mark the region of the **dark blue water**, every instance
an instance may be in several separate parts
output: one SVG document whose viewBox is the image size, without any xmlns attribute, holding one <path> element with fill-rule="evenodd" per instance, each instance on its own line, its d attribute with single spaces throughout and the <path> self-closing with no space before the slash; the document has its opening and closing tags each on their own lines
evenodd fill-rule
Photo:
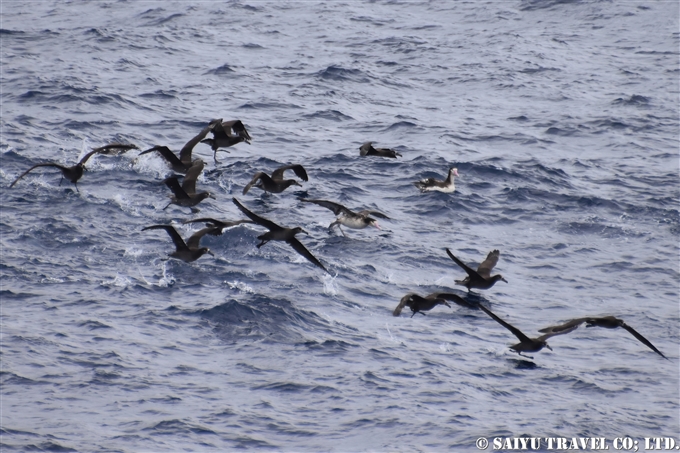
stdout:
<svg viewBox="0 0 680 453">
<path fill-rule="evenodd" d="M 679 8 L 676 2 L 532 1 L 487 3 L 315 2 L 3 2 L 0 29 L 2 67 L 1 144 L 1 418 L 3 451 L 474 451 L 478 436 L 596 437 L 643 437 L 680 435 L 678 354 L 680 199 L 678 144 Z M 160 180 L 172 173 L 156 155 L 93 156 L 76 190 L 53 169 L 35 170 L 9 189 L 13 180 L 32 165 L 47 161 L 72 165 L 91 148 L 114 141 L 179 149 L 211 119 L 242 119 L 254 140 L 221 153 L 215 166 L 209 146 L 199 144 L 193 153 L 208 163 L 197 184 L 217 197 L 201 202 L 199 215 L 167 204 L 169 192 Z M 552 347 L 523 360 L 507 348 L 518 339 L 479 310 L 438 307 L 425 316 L 390 313 L 405 293 L 453 292 L 485 305 L 532 337 L 541 328 L 578 317 L 613 315 L 625 320 L 670 358 L 666 361 L 621 329 L 581 329 L 549 340 Z M 184 237 L 200 227 L 180 224 L 197 215 L 229 220 L 243 217 L 230 200 L 235 196 L 254 211 L 283 225 L 306 228 L 301 240 L 333 274 L 328 276 L 282 243 L 255 248 L 261 228 L 245 225 L 202 240 L 215 253 L 189 264 L 165 258 L 173 246 L 164 231 L 140 231 L 147 225 L 173 222 Z M 471 296 L 453 281 L 465 275 L 445 254 L 446 247 L 475 267 L 492 248 L 502 250 L 496 270 L 509 281 Z M 351 208 L 379 210 L 390 216 L 378 229 L 329 231 L 332 211 L 297 201 L 299 196 L 337 201 Z M 310 181 L 279 194 L 240 193 L 254 173 L 290 163 L 304 164 Z M 411 182 L 428 177 L 443 178 L 451 165 L 460 173 L 454 194 L 419 193 Z M 403 154 L 398 160 L 359 157 L 359 145 L 370 140 Z"/>
</svg>

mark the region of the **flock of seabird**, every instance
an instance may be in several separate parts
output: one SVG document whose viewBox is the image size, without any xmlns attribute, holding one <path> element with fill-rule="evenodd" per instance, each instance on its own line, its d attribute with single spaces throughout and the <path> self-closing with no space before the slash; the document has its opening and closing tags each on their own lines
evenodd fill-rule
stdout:
<svg viewBox="0 0 680 453">
<path fill-rule="evenodd" d="M 217 152 L 222 148 L 228 148 L 242 142 L 249 144 L 252 139 L 241 120 L 224 121 L 215 118 L 184 146 L 177 157 L 167 146 L 156 146 L 140 152 L 139 156 L 156 151 L 176 174 L 163 180 L 173 195 L 165 210 L 172 204 L 190 208 L 193 213 L 200 211 L 195 207 L 206 198 L 216 198 L 207 191 L 196 192 L 196 183 L 205 166 L 204 160 L 192 158 L 193 148 L 199 143 L 209 144 L 214 154 L 214 162 L 218 165 Z M 659 355 L 666 358 L 653 344 L 622 320 L 612 316 L 578 318 L 539 330 L 543 335 L 532 338 L 499 317 L 481 303 L 469 301 L 458 295 L 444 292 L 435 292 L 424 297 L 411 292 L 402 297 L 392 314 L 398 317 L 406 306 L 411 309 L 413 315 L 431 310 L 439 305 L 451 306 L 448 301 L 469 308 L 479 308 L 518 338 L 520 342 L 509 347 L 519 354 L 539 351 L 546 347 L 552 350 L 545 340 L 551 337 L 572 332 L 585 322 L 587 327 L 622 328 Z M 284 227 L 251 211 L 234 197 L 232 202 L 250 220 L 223 221 L 210 218 L 189 219 L 183 223 L 204 223 L 205 227 L 194 233 L 185 241 L 172 225 L 149 225 L 141 231 L 164 229 L 175 245 L 175 251 L 168 256 L 190 263 L 206 254 L 215 255 L 206 247 L 200 247 L 200 241 L 206 235 L 221 235 L 225 229 L 246 223 L 253 223 L 266 228 L 266 232 L 257 237 L 261 242 L 255 246 L 260 248 L 270 241 L 284 241 L 311 263 L 330 274 L 326 268 L 296 237 L 299 233 L 309 234 L 301 227 Z M 375 217 L 389 219 L 388 215 L 372 210 L 354 211 L 333 201 L 298 198 L 301 202 L 314 204 L 331 210 L 337 218 L 327 228 L 337 227 L 345 235 L 341 226 L 360 230 L 370 226 L 380 229 Z M 501 274 L 490 275 L 500 258 L 499 250 L 492 250 L 476 270 L 464 263 L 446 247 L 447 255 L 468 275 L 455 283 L 466 287 L 469 293 L 472 289 L 490 290 L 499 280 L 508 282 Z M 257 172 L 243 190 L 244 195 L 254 187 L 270 193 L 280 193 L 293 185 L 302 186 L 296 179 L 284 179 L 285 171 L 290 170 L 302 181 L 308 181 L 307 171 L 300 163 L 278 167 L 269 175 L 263 171 Z M 35 168 L 52 167 L 59 169 L 62 175 L 59 186 L 65 177 L 78 188 L 77 183 L 85 173 L 85 164 L 94 154 L 117 155 L 139 148 L 131 144 L 113 143 L 90 150 L 77 164 L 69 167 L 50 162 L 37 164 L 28 169 L 13 181 L 10 188 Z M 454 177 L 459 177 L 457 168 L 451 167 L 445 180 L 429 178 L 412 183 L 422 192 L 437 191 L 450 194 L 455 191 Z M 403 156 L 390 148 L 374 148 L 371 142 L 366 142 L 359 148 L 361 157 L 372 156 L 396 159 Z M 206 138 L 209 133 L 213 138 Z"/>
</svg>

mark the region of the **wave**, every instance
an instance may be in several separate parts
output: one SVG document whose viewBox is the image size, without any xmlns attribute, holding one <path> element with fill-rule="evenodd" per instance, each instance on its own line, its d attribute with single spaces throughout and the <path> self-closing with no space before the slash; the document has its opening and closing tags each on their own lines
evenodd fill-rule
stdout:
<svg viewBox="0 0 680 453">
<path fill-rule="evenodd" d="M 216 335 L 224 341 L 237 342 L 245 340 L 252 341 L 299 342 L 303 337 L 303 332 L 326 327 L 326 323 L 315 314 L 297 309 L 292 303 L 284 299 L 275 299 L 264 296 L 254 295 L 245 299 L 246 301 L 231 300 L 210 309 L 201 310 L 200 316 L 209 322 Z"/>
<path fill-rule="evenodd" d="M 359 69 L 347 69 L 340 66 L 332 65 L 316 73 L 317 78 L 327 81 L 334 81 L 358 83 L 369 83 L 372 79 Z"/>
</svg>

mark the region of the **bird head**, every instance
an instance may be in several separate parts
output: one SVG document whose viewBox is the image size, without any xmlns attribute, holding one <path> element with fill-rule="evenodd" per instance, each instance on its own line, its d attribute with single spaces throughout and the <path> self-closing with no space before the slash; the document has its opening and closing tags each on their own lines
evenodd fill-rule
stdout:
<svg viewBox="0 0 680 453">
<path fill-rule="evenodd" d="M 309 233 L 305 231 L 302 227 L 296 227 L 293 229 L 294 235 L 300 234 L 298 233 L 303 233 L 307 235 L 309 235 Z"/>
<path fill-rule="evenodd" d="M 504 283 L 508 283 L 508 282 L 502 275 L 498 274 L 492 277 L 494 281 L 495 282 L 499 280 L 506 282 Z"/>
<path fill-rule="evenodd" d="M 450 167 L 449 173 L 450 173 L 454 176 L 459 177 L 459 175 L 457 169 L 458 168 L 453 167 L 451 169 Z"/>
<path fill-rule="evenodd" d="M 199 202 L 207 198 L 210 198 L 215 199 L 214 195 L 213 197 L 209 192 L 201 192 L 195 195 L 195 196 L 199 201 Z"/>
<path fill-rule="evenodd" d="M 381 229 L 379 225 L 377 220 L 369 217 L 368 219 L 367 217 L 367 222 L 369 226 L 372 226 L 380 230 Z"/>
</svg>

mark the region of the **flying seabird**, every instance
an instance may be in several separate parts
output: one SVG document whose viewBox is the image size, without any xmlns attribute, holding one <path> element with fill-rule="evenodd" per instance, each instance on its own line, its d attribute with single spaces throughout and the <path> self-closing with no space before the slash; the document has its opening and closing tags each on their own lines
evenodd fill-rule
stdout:
<svg viewBox="0 0 680 453">
<path fill-rule="evenodd" d="M 211 146 L 211 148 L 214 152 L 214 158 L 216 165 L 217 163 L 216 154 L 219 148 L 225 148 L 230 147 L 244 141 L 249 144 L 252 139 L 242 122 L 239 120 L 234 120 L 223 122 L 219 119 L 216 124 L 212 130 L 213 138 L 201 140 L 201 143 L 205 143 Z M 236 134 L 232 135 L 232 130 Z"/>
<path fill-rule="evenodd" d="M 421 192 L 434 191 L 440 191 L 446 193 L 450 193 L 455 191 L 454 176 L 457 177 L 459 176 L 457 168 L 450 167 L 448 174 L 447 179 L 443 181 L 433 178 L 429 178 L 418 181 L 413 183 Z"/>
<path fill-rule="evenodd" d="M 357 212 L 353 212 L 341 204 L 325 200 L 315 200 L 300 198 L 298 199 L 304 202 L 313 203 L 331 210 L 338 218 L 327 227 L 330 229 L 336 224 L 344 236 L 346 236 L 340 225 L 355 229 L 362 229 L 369 226 L 373 226 L 379 229 L 378 221 L 370 216 L 371 215 L 384 219 L 389 219 L 389 217 L 377 211 L 368 210 L 364 210 Z"/>
<path fill-rule="evenodd" d="M 176 204 L 185 207 L 190 207 L 193 213 L 199 211 L 195 206 L 206 198 L 216 198 L 208 192 L 202 192 L 196 193 L 196 181 L 203 169 L 205 165 L 203 161 L 198 158 L 194 163 L 187 171 L 184 177 L 182 185 L 179 184 L 178 177 L 174 175 L 167 178 L 163 181 L 170 189 L 174 195 L 164 210 L 168 208 L 171 204 Z"/>
<path fill-rule="evenodd" d="M 187 142 L 181 150 L 178 157 L 166 146 L 161 146 L 157 145 L 140 153 L 139 156 L 155 151 L 156 151 L 162 156 L 175 172 L 185 174 L 195 161 L 192 161 L 192 152 L 195 145 L 205 138 L 208 133 L 222 120 L 220 119 L 217 120 L 213 120 L 197 135 Z"/>
<path fill-rule="evenodd" d="M 397 158 L 397 156 L 401 157 L 402 155 L 395 151 L 391 149 L 387 148 L 377 148 L 377 149 L 372 146 L 372 142 L 365 142 L 360 148 L 360 156 L 364 157 L 367 156 L 375 156 L 391 158 Z"/>
<path fill-rule="evenodd" d="M 64 177 L 74 184 L 78 193 L 77 181 L 82 177 L 85 170 L 84 165 L 92 155 L 96 154 L 117 155 L 124 153 L 132 149 L 138 149 L 137 145 L 113 143 L 93 149 L 84 156 L 76 165 L 68 167 L 55 163 L 42 163 L 34 165 L 15 179 L 9 187 L 13 187 L 19 180 L 34 169 L 40 167 L 54 167 L 59 169 L 62 174 L 59 185 L 60 187 Z"/>
<path fill-rule="evenodd" d="M 217 236 L 222 234 L 224 229 L 245 223 L 254 223 L 253 221 L 249 220 L 226 221 L 222 221 L 211 218 L 200 218 L 194 219 L 187 220 L 183 222 L 184 224 L 193 223 L 205 223 L 207 227 L 212 227 L 214 231 L 210 231 L 206 234 Z"/>
<path fill-rule="evenodd" d="M 481 263 L 476 271 L 468 266 L 452 254 L 450 250 L 446 247 L 446 252 L 453 261 L 466 271 L 468 275 L 464 280 L 456 280 L 455 283 L 461 285 L 466 286 L 469 292 L 471 288 L 484 289 L 489 289 L 499 280 L 509 283 L 499 274 L 491 276 L 491 272 L 499 260 L 499 250 L 494 250 L 490 252 L 485 260 Z"/>
<path fill-rule="evenodd" d="M 191 262 L 196 260 L 205 254 L 215 255 L 206 247 L 200 247 L 200 239 L 206 234 L 212 234 L 217 227 L 206 227 L 193 234 L 186 243 L 172 225 L 152 225 L 142 229 L 142 231 L 154 229 L 165 229 L 176 246 L 176 250 L 168 255 L 186 262 Z"/>
<path fill-rule="evenodd" d="M 330 273 L 317 258 L 313 256 L 295 236 L 299 233 L 309 234 L 300 227 L 290 228 L 282 227 L 271 221 L 263 218 L 250 211 L 241 204 L 236 198 L 232 198 L 234 204 L 248 217 L 255 223 L 270 230 L 256 238 L 262 241 L 257 245 L 257 249 L 261 247 L 271 240 L 286 242 L 294 248 L 294 250 L 311 262 L 325 271 L 330 274 Z"/>
<path fill-rule="evenodd" d="M 446 301 L 452 301 L 460 305 L 469 306 L 467 302 L 459 296 L 455 294 L 435 292 L 424 297 L 418 295 L 414 293 L 409 293 L 402 297 L 398 305 L 393 312 L 393 316 L 399 316 L 402 310 L 405 306 L 410 308 L 413 313 L 411 317 L 412 317 L 419 312 L 423 315 L 422 311 L 428 311 L 438 305 L 442 304 L 451 307 Z"/>
<path fill-rule="evenodd" d="M 621 327 L 629 332 L 638 340 L 647 346 L 656 353 L 667 359 L 655 346 L 635 330 L 624 322 L 624 321 L 613 316 L 608 316 L 604 317 L 587 317 L 574 319 L 561 325 L 551 326 L 538 331 L 555 335 L 573 331 L 585 322 L 587 327 L 594 327 L 594 326 L 612 329 L 619 327 Z"/>
<path fill-rule="evenodd" d="M 298 182 L 292 179 L 284 180 L 283 178 L 285 170 L 293 170 L 298 177 L 304 181 L 308 181 L 308 177 L 306 171 L 302 165 L 298 164 L 292 164 L 278 168 L 272 172 L 271 177 L 263 172 L 257 172 L 249 183 L 244 187 L 243 192 L 244 195 L 254 186 L 266 192 L 275 193 L 280 193 L 290 186 L 293 185 L 302 186 Z"/>
<path fill-rule="evenodd" d="M 537 352 L 546 347 L 552 351 L 552 348 L 547 344 L 546 340 L 553 336 L 568 333 L 577 328 L 579 326 L 571 326 L 562 330 L 548 333 L 536 338 L 528 338 L 525 334 L 515 327 L 504 321 L 481 304 L 478 304 L 479 308 L 488 314 L 492 318 L 507 329 L 511 331 L 521 342 L 509 347 L 521 356 L 533 359 L 533 357 L 527 356 L 523 356 L 521 352 Z"/>
</svg>

